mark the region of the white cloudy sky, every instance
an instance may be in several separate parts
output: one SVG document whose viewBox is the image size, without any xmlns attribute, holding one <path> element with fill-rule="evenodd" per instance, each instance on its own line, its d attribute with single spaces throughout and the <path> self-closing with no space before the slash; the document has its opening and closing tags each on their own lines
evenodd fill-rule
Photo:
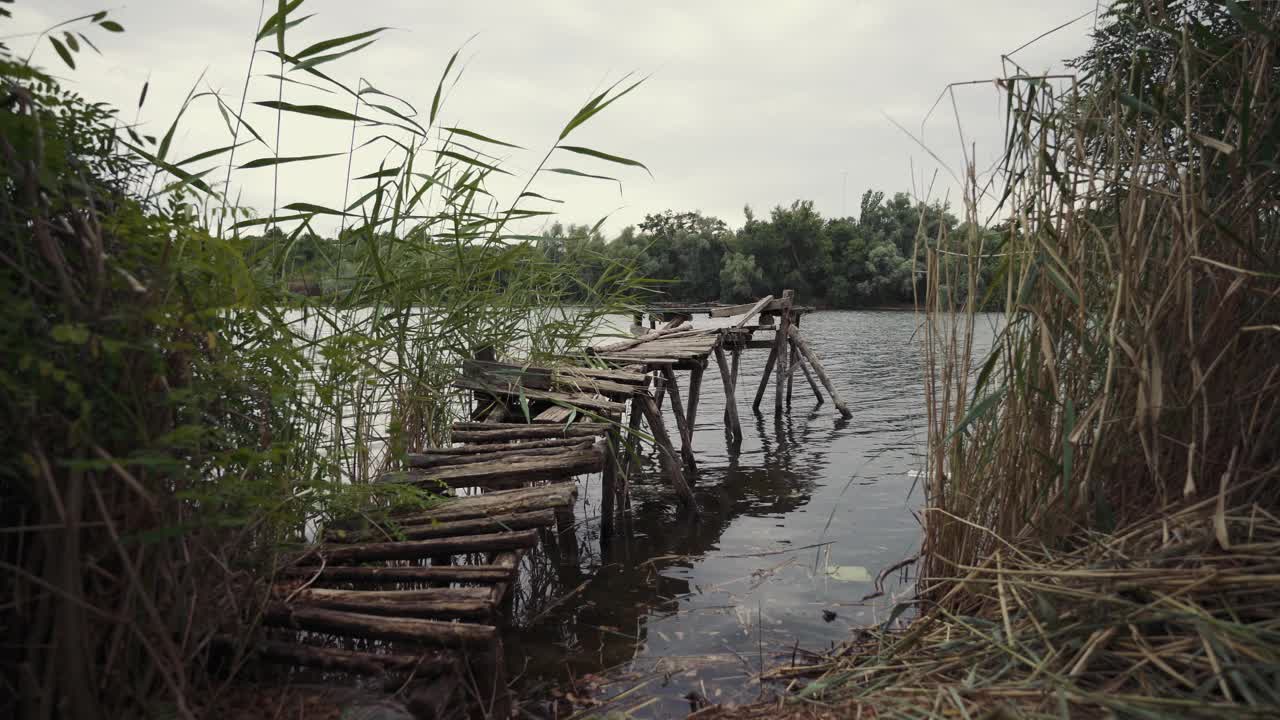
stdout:
<svg viewBox="0 0 1280 720">
<path fill-rule="evenodd" d="M 359 77 L 408 99 L 425 112 L 448 56 L 475 35 L 463 52 L 465 73 L 446 101 L 445 124 L 457 124 L 529 147 L 506 158 L 509 168 L 526 171 L 535 165 L 567 119 L 591 95 L 630 71 L 650 76 L 642 87 L 595 118 L 572 138 L 575 143 L 638 159 L 652 170 L 653 176 L 568 155 L 561 164 L 623 176 L 623 191 L 608 183 L 553 176 L 537 183 L 536 190 L 565 199 L 564 220 L 589 223 L 611 213 L 606 229 L 615 230 L 665 208 L 701 210 L 739 226 L 746 203 L 758 212 L 798 198 L 811 199 L 825 215 L 855 214 L 863 189 L 918 190 L 940 165 L 887 118 L 902 123 L 959 173 L 964 161 L 949 100 L 921 125 L 947 84 L 999 77 L 1002 54 L 1095 7 L 1097 0 L 743 0 L 625 3 L 600 0 L 559 1 L 307 0 L 299 12 L 317 14 L 293 32 L 290 48 L 384 24 L 392 27 L 376 45 L 325 69 L 353 85 Z M 238 100 L 259 15 L 259 0 L 51 0 L 16 0 L 13 19 L 0 27 L 12 48 L 25 53 L 34 38 L 20 36 L 76 15 L 106 8 L 127 32 L 91 34 L 105 56 L 82 56 L 78 71 L 66 70 L 46 43 L 37 48 L 35 59 L 88 97 L 115 102 L 130 119 L 142 84 L 150 78 L 150 93 L 140 118 L 146 131 L 160 136 L 195 79 L 205 72 L 205 86 Z M 1000 99 L 992 83 L 957 90 L 966 143 L 976 143 L 981 167 L 1000 151 Z M 345 159 L 295 166 L 281 175 L 281 204 L 300 200 L 335 206 L 342 202 Z M 347 145 L 350 126 L 285 117 L 281 154 L 294 155 L 343 151 Z M 1085 49 L 1091 16 L 1020 51 L 1014 58 L 1030 71 L 1061 70 L 1061 61 Z M 212 105 L 198 105 L 182 124 L 175 156 L 227 143 L 227 131 Z M 270 170 L 237 173 L 246 203 L 263 210 L 271 207 Z M 273 99 L 276 82 L 261 76 L 250 85 L 250 100 Z M 329 102 L 334 97 L 286 91 L 295 102 Z M 934 196 L 956 192 L 943 169 Z M 268 57 L 260 54 L 254 73 L 275 72 Z M 241 151 L 236 163 L 268 153 L 260 147 Z M 256 122 L 273 125 L 262 109 Z"/>
</svg>

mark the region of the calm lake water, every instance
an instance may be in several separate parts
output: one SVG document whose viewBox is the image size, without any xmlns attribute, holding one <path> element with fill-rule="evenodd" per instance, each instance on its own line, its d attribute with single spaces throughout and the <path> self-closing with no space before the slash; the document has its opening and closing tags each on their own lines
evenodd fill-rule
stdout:
<svg viewBox="0 0 1280 720">
<path fill-rule="evenodd" d="M 545 696 L 552 687 L 601 700 L 619 696 L 612 707 L 643 717 L 680 717 L 692 710 L 686 696 L 695 692 L 717 703 L 753 701 L 761 695 L 754 674 L 845 640 L 855 628 L 885 621 L 894 603 L 909 592 L 909 579 L 895 572 L 884 582 L 884 596 L 866 601 L 881 570 L 917 552 L 921 535 L 915 514 L 924 499 L 915 475 L 923 468 L 924 427 L 920 342 L 914 313 L 895 311 L 830 311 L 806 315 L 800 328 L 854 415 L 843 421 L 829 401 L 819 406 L 802 375 L 796 376 L 790 412 L 775 420 L 772 383 L 757 416 L 749 408 L 769 351 L 743 352 L 738 393 L 745 440 L 731 453 L 724 437 L 724 394 L 714 362 L 706 371 L 694 436 L 699 471 L 695 490 L 703 513 L 698 517 L 679 512 L 651 454 L 633 488 L 633 513 L 609 548 L 601 549 L 598 518 L 599 476 L 580 477 L 576 563 L 570 548 L 549 545 L 545 555 L 529 556 L 515 601 L 519 626 L 505 636 L 509 670 L 526 697 Z M 979 340 L 990 342 L 990 327 L 978 327 Z M 721 322 L 699 317 L 695 328 Z M 675 423 L 665 402 L 668 425 L 674 435 Z M 682 391 L 689 373 L 680 373 Z"/>
</svg>

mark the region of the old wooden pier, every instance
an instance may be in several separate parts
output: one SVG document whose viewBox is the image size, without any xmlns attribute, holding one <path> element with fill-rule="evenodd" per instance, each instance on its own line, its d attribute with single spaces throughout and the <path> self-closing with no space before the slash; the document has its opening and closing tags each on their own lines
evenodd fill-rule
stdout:
<svg viewBox="0 0 1280 720">
<path fill-rule="evenodd" d="M 706 369 L 714 360 L 725 395 L 724 428 L 731 448 L 742 441 L 738 388 L 740 356 L 750 350 L 770 351 L 751 406 L 757 413 L 772 384 L 774 413 L 785 412 L 798 372 L 821 403 L 824 389 L 843 418 L 850 415 L 817 355 L 800 334 L 801 319 L 812 309 L 795 305 L 792 290 L 744 305 L 660 305 L 638 311 L 631 338 L 601 342 L 560 363 L 538 366 L 505 362 L 491 355 L 466 360 L 454 385 L 473 396 L 472 419 L 452 425 L 452 443 L 408 455 L 403 470 L 385 476 L 382 482 L 411 483 L 440 492 L 446 498 L 430 509 L 393 517 L 388 525 L 325 528 L 318 542 L 283 568 L 263 624 L 276 630 L 254 648 L 259 659 L 347 673 L 413 677 L 448 688 L 468 669 L 474 677 L 487 677 L 492 695 L 501 695 L 499 627 L 524 555 L 540 542 L 554 543 L 563 563 L 577 564 L 573 511 L 577 474 L 601 473 L 601 538 L 606 542 L 630 502 L 630 484 L 641 456 L 636 450 L 646 425 L 664 474 L 682 504 L 696 513 L 693 489 L 697 466 L 692 437 Z M 736 319 L 726 326 L 694 328 L 695 316 Z M 666 428 L 661 406 L 669 400 L 676 438 Z M 336 648 L 330 637 L 347 639 Z M 678 373 L 688 371 L 683 389 Z"/>
</svg>

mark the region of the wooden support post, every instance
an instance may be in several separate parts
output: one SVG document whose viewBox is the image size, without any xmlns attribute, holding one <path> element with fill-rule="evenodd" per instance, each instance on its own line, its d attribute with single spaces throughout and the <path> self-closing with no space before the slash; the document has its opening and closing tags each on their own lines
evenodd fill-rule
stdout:
<svg viewBox="0 0 1280 720">
<path fill-rule="evenodd" d="M 826 374 L 816 354 L 808 346 L 794 327 L 790 331 L 790 336 L 795 345 L 808 361 L 832 399 L 835 406 L 842 416 L 846 419 L 850 418 L 852 415 L 847 406 L 836 392 L 830 380 Z"/>
<path fill-rule="evenodd" d="M 791 306 L 794 292 L 788 289 L 783 291 L 781 315 L 775 339 L 775 346 L 777 354 L 776 382 L 775 391 L 775 415 L 781 415 L 784 407 L 784 385 L 787 380 L 790 356 L 787 340 L 792 321 L 791 314 Z"/>
<path fill-rule="evenodd" d="M 614 531 L 615 507 L 615 500 L 617 496 L 617 453 L 615 448 L 617 437 L 617 431 L 611 429 L 607 435 L 604 466 L 602 470 L 601 493 L 601 531 L 602 543 L 607 538 L 611 538 Z"/>
<path fill-rule="evenodd" d="M 700 394 L 703 375 L 706 367 L 698 366 L 691 370 L 689 389 L 689 396 L 687 402 L 686 418 L 691 438 L 696 428 L 696 417 L 700 400 Z"/>
<path fill-rule="evenodd" d="M 813 377 L 809 369 L 808 364 L 804 357 L 795 346 L 794 339 L 791 342 L 797 360 L 796 365 L 803 373 L 815 396 L 819 405 L 825 402 L 818 384 Z M 793 367 L 792 374 L 794 375 L 795 368 Z"/>
<path fill-rule="evenodd" d="M 726 428 L 731 436 L 733 445 L 739 444 L 742 439 L 741 426 L 737 411 L 733 377 L 721 347 L 717 346 L 714 350 L 717 365 L 721 375 L 724 388 L 727 419 Z"/>
<path fill-rule="evenodd" d="M 789 367 L 786 384 L 786 404 L 789 409 L 792 401 L 793 384 L 796 367 L 799 363 L 799 353 L 788 340 L 789 354 Z"/>
<path fill-rule="evenodd" d="M 691 430 L 688 425 L 680 395 L 676 376 L 672 368 L 664 367 L 663 372 L 668 392 L 671 397 L 671 405 L 681 439 L 681 455 L 687 467 L 691 469 L 696 469 L 696 461 L 693 455 Z"/>
<path fill-rule="evenodd" d="M 641 405 L 643 413 L 649 425 L 657 447 L 660 461 L 678 496 L 684 506 L 697 511 L 697 507 L 690 487 L 684 477 L 680 462 L 676 454 L 655 400 L 647 395 L 640 395 L 635 398 Z"/>
<path fill-rule="evenodd" d="M 741 353 L 741 346 L 735 345 L 732 350 L 732 364 L 729 387 L 733 389 L 736 395 L 739 364 Z M 726 403 L 724 414 L 724 421 L 727 428 L 730 424 L 729 408 Z"/>
<path fill-rule="evenodd" d="M 766 389 L 768 386 L 771 378 L 771 374 L 778 356 L 778 349 L 776 343 L 771 349 L 770 354 L 762 374 L 761 380 L 755 395 L 752 407 L 754 412 L 759 412 L 759 407 Z"/>
</svg>

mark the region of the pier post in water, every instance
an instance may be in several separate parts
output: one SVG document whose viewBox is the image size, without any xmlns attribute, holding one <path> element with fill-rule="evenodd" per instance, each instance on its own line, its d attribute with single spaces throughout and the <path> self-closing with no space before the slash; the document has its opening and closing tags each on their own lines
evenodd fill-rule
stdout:
<svg viewBox="0 0 1280 720">
<path fill-rule="evenodd" d="M 784 386 L 789 376 L 789 371 L 790 350 L 788 346 L 788 338 L 792 323 L 792 301 L 794 294 L 793 290 L 785 289 L 781 299 L 781 310 L 778 328 L 775 339 L 774 353 L 776 357 L 775 415 L 781 415 L 784 408 Z"/>
<path fill-rule="evenodd" d="M 791 328 L 789 333 L 791 340 L 809 363 L 832 399 L 833 403 L 844 419 L 849 419 L 852 415 L 847 406 L 835 390 L 822 365 L 816 354 L 811 350 L 795 328 Z"/>
</svg>

